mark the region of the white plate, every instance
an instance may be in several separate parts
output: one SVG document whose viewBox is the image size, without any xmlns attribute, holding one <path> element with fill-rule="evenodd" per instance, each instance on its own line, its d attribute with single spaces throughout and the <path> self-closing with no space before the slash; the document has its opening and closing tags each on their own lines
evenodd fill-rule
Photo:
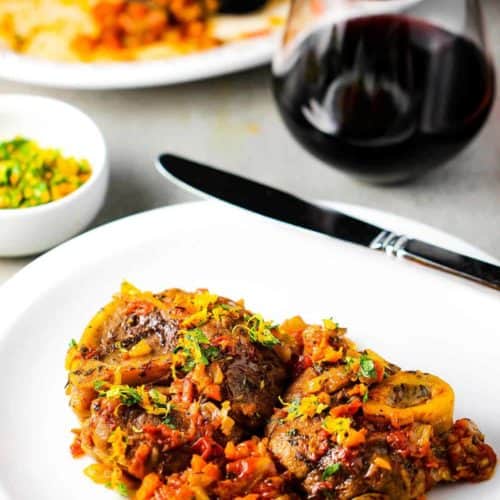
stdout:
<svg viewBox="0 0 500 500">
<path fill-rule="evenodd" d="M 224 46 L 198 53 L 161 60 L 86 64 L 58 62 L 20 55 L 8 50 L 0 50 L 0 78 L 19 82 L 59 88 L 88 89 L 112 89 L 150 87 L 174 84 L 214 77 L 255 67 L 270 62 L 278 37 L 277 33 L 243 41 L 230 43 Z"/>
<path fill-rule="evenodd" d="M 300 312 L 310 322 L 333 315 L 361 345 L 370 346 L 403 367 L 430 371 L 448 380 L 456 390 L 456 417 L 468 416 L 477 422 L 495 449 L 500 451 L 500 392 L 497 387 L 499 340 L 499 293 L 419 266 L 391 260 L 374 252 L 282 224 L 215 202 L 178 205 L 133 216 L 86 233 L 41 257 L 0 288 L 2 319 L 0 326 L 0 393 L 3 401 L 0 416 L 0 491 L 0 497 L 8 500 L 61 499 L 115 499 L 115 494 L 86 480 L 81 471 L 86 462 L 71 459 L 68 449 L 71 439 L 70 428 L 76 424 L 64 394 L 66 376 L 63 365 L 68 340 L 79 336 L 88 319 L 118 288 L 123 279 L 152 290 L 175 286 L 190 288 L 205 286 L 220 294 L 245 298 L 248 306 L 277 321 Z M 487 483 L 439 488 L 429 495 L 429 499 L 495 499 L 500 488 L 500 474 Z M 402 222 L 410 233 L 432 239 L 436 234 L 424 227 L 389 217 L 386 222 L 396 230 Z M 468 251 L 461 243 L 437 234 L 437 239 Z"/>
</svg>

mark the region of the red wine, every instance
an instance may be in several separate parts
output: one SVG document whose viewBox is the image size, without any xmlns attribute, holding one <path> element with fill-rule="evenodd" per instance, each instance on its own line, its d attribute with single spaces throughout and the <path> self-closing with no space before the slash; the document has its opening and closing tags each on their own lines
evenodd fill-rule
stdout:
<svg viewBox="0 0 500 500">
<path fill-rule="evenodd" d="M 219 11 L 223 13 L 234 14 L 243 14 L 251 12 L 259 9 L 264 6 L 267 0 L 219 0 Z"/>
<path fill-rule="evenodd" d="M 288 67 L 274 66 L 274 92 L 282 117 L 294 136 L 305 148 L 324 161 L 370 181 L 393 182 L 404 180 L 443 163 L 462 149 L 484 124 L 494 101 L 495 87 L 494 69 L 490 60 L 472 41 L 425 22 L 398 15 L 383 15 L 355 19 L 314 32 L 293 53 Z"/>
</svg>

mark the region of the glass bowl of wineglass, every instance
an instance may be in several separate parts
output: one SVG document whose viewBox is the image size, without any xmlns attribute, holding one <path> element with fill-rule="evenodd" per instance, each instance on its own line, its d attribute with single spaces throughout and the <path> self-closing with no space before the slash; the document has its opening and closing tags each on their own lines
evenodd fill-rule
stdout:
<svg viewBox="0 0 500 500">
<path fill-rule="evenodd" d="M 282 42 L 273 60 L 273 90 L 280 113 L 287 127 L 298 142 L 314 155 L 329 164 L 363 180 L 378 183 L 395 183 L 409 180 L 446 162 L 467 146 L 487 120 L 495 99 L 495 71 L 487 46 L 480 0 L 293 0 Z"/>
</svg>

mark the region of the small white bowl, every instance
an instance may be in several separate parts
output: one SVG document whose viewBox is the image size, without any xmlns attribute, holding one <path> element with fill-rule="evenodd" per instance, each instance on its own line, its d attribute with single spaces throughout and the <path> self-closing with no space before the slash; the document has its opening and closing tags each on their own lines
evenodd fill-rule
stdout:
<svg viewBox="0 0 500 500">
<path fill-rule="evenodd" d="M 0 96 L 0 141 L 10 140 L 17 136 L 21 136 L 38 141 L 41 147 L 58 148 L 64 156 L 71 156 L 88 160 L 92 169 L 92 174 L 88 181 L 75 191 L 63 198 L 40 206 L 14 209 L 0 209 L 0 256 L 6 257 L 25 256 L 40 253 L 66 240 L 82 231 L 95 217 L 103 204 L 108 187 L 109 171 L 104 138 L 95 123 L 85 114 L 69 104 L 50 98 L 26 95 L 9 94 Z"/>
</svg>

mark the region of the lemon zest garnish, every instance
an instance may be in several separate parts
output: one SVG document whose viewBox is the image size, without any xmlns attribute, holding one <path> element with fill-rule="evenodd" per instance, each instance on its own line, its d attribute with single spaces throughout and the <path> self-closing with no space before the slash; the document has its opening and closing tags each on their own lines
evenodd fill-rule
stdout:
<svg viewBox="0 0 500 500">
<path fill-rule="evenodd" d="M 330 401 L 330 396 L 326 393 L 322 393 L 317 396 L 316 395 L 306 396 L 299 400 L 297 399 L 289 403 L 283 403 L 288 413 L 286 420 L 291 421 L 299 418 L 303 420 L 309 417 L 320 414 L 329 407 Z"/>
<path fill-rule="evenodd" d="M 111 444 L 111 458 L 115 460 L 119 463 L 123 463 L 125 460 L 125 454 L 127 446 L 127 436 L 123 431 L 120 426 L 117 426 L 111 434 L 108 439 L 108 443 Z"/>
<path fill-rule="evenodd" d="M 347 432 L 351 429 L 351 418 L 339 417 L 335 418 L 328 415 L 323 421 L 322 426 L 325 430 L 331 434 L 339 434 Z"/>
<path fill-rule="evenodd" d="M 121 285 L 120 292 L 120 294 L 125 295 L 132 296 L 136 296 L 142 294 L 141 290 L 136 287 L 129 282 L 127 281 L 123 281 Z"/>
<path fill-rule="evenodd" d="M 219 305 L 215 307 L 214 307 L 211 312 L 212 317 L 218 322 L 220 321 L 222 317 L 229 314 L 229 311 L 223 307 Z"/>
<path fill-rule="evenodd" d="M 153 305 L 158 309 L 163 310 L 169 313 L 169 308 L 151 292 L 144 292 L 127 281 L 123 281 L 121 287 L 119 295 L 129 297 L 137 298 Z"/>
<path fill-rule="evenodd" d="M 207 291 L 204 291 L 200 293 L 196 293 L 193 299 L 194 306 L 199 310 L 208 309 L 209 305 L 213 304 L 218 300 L 218 296 Z"/>
<path fill-rule="evenodd" d="M 207 291 L 203 291 L 201 292 L 197 292 L 192 299 L 192 304 L 194 308 L 195 312 L 186 318 L 182 321 L 181 326 L 184 328 L 191 326 L 198 326 L 202 324 L 208 320 L 209 316 L 209 307 L 217 302 L 218 296 Z"/>
<path fill-rule="evenodd" d="M 338 327 L 338 323 L 337 323 L 330 318 L 326 319 L 323 319 L 323 325 L 325 329 L 330 330 L 336 330 Z"/>
</svg>

